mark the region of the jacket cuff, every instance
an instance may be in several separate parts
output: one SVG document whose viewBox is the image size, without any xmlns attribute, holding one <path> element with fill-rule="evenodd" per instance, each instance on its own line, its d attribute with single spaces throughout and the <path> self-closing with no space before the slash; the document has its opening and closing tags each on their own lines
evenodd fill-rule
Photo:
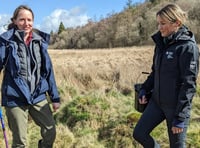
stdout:
<svg viewBox="0 0 200 148">
<path fill-rule="evenodd" d="M 181 120 L 174 119 L 172 123 L 172 127 L 173 126 L 180 128 L 184 128 L 184 121 L 179 121 Z"/>
<path fill-rule="evenodd" d="M 142 89 L 139 91 L 139 98 L 137 99 L 140 99 L 144 96 L 146 95 L 146 90 Z"/>
<path fill-rule="evenodd" d="M 59 103 L 60 102 L 60 98 L 55 98 L 50 100 L 54 103 Z"/>
</svg>

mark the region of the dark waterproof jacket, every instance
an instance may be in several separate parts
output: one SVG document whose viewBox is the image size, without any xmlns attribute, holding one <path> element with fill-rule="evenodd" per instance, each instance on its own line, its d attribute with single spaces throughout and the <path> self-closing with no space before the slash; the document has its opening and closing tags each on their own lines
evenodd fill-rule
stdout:
<svg viewBox="0 0 200 148">
<path fill-rule="evenodd" d="M 42 67 L 41 70 L 40 79 L 35 88 L 34 92 L 32 94 L 26 80 L 21 76 L 19 72 L 21 67 L 18 54 L 17 55 L 18 44 L 14 41 L 12 40 L 15 31 L 16 30 L 12 29 L 0 35 L 0 70 L 1 72 L 4 67 L 4 74 L 2 82 L 1 92 L 2 98 L 2 105 L 5 106 L 22 106 L 24 105 L 35 104 L 45 99 L 46 99 L 46 94 L 48 93 L 52 102 L 59 102 L 60 100 L 55 80 L 54 75 L 52 64 L 49 55 L 47 51 L 50 35 L 40 31 L 36 31 L 38 32 L 34 34 L 32 41 L 31 40 L 32 44 L 39 44 L 40 48 Z"/>
<path fill-rule="evenodd" d="M 152 71 L 144 83 L 142 87 L 147 91 L 153 90 L 152 98 L 161 108 L 164 107 L 175 109 L 175 114 L 174 118 L 177 120 L 182 121 L 190 116 L 191 105 L 193 97 L 196 91 L 196 81 L 198 73 L 199 67 L 199 50 L 196 44 L 193 34 L 184 26 L 179 29 L 179 31 L 169 37 L 164 40 L 161 36 L 160 32 L 158 32 L 152 36 L 156 46 L 155 47 L 154 56 L 153 60 Z"/>
</svg>

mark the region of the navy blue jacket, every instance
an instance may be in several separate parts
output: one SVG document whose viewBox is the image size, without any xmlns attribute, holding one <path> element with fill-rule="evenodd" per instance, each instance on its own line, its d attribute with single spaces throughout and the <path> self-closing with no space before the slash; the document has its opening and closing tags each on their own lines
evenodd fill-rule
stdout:
<svg viewBox="0 0 200 148">
<path fill-rule="evenodd" d="M 144 83 L 142 87 L 147 91 L 153 90 L 152 99 L 161 107 L 165 107 L 175 109 L 175 114 L 174 119 L 176 120 L 183 121 L 190 116 L 190 113 L 192 102 L 193 97 L 196 91 L 196 81 L 198 73 L 199 67 L 199 50 L 194 38 L 194 35 L 184 26 L 179 29 L 179 31 L 169 37 L 164 39 L 159 32 L 158 32 L 152 36 L 156 46 L 155 47 L 154 56 L 153 60 L 152 71 Z"/>
<path fill-rule="evenodd" d="M 54 75 L 52 64 L 49 55 L 47 51 L 50 35 L 40 31 L 36 31 L 38 36 L 33 40 L 40 43 L 40 47 L 41 47 L 40 51 L 42 60 L 42 67 L 40 80 L 38 84 L 36 86 L 35 91 L 31 94 L 29 87 L 24 79 L 19 75 L 20 68 L 20 63 L 19 58 L 17 54 L 17 44 L 12 39 L 14 33 L 14 29 L 12 29 L 0 35 L 0 72 L 5 66 L 1 89 L 2 101 L 2 106 L 20 106 L 32 104 L 35 104 L 45 99 L 46 99 L 47 92 L 52 102 L 59 102 L 60 100 L 55 80 Z"/>
</svg>

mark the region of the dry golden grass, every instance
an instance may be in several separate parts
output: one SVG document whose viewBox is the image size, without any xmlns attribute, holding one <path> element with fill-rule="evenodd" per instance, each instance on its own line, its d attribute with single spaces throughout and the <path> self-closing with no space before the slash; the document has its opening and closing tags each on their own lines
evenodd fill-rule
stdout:
<svg viewBox="0 0 200 148">
<path fill-rule="evenodd" d="M 150 67 L 152 62 L 153 47 L 149 46 L 145 46 L 143 47 L 117 48 L 115 49 L 105 49 L 83 50 L 49 50 L 49 53 L 52 59 L 53 64 L 57 83 L 58 86 L 69 85 L 80 89 L 81 90 L 104 89 L 108 89 L 116 84 L 119 89 L 126 88 L 132 89 L 133 84 L 138 81 L 142 81 L 146 76 L 142 76 L 138 79 L 142 71 L 150 71 Z"/>
<path fill-rule="evenodd" d="M 105 49 L 83 50 L 49 50 L 50 55 L 54 66 L 55 74 L 58 86 L 63 88 L 66 85 L 71 86 L 76 88 L 74 89 L 80 89 L 80 91 L 88 91 L 99 90 L 103 92 L 107 90 L 107 89 L 116 88 L 121 91 L 124 88 L 132 89 L 134 83 L 143 82 L 147 75 L 140 75 L 144 71 L 149 72 L 151 67 L 154 48 L 153 46 L 144 46 L 142 47 L 119 48 L 113 49 Z M 85 137 L 88 140 L 82 140 L 91 143 L 86 146 L 95 147 L 90 145 L 96 136 L 92 138 Z M 115 100 L 114 102 L 110 104 L 110 111 L 112 114 L 115 112 L 111 111 L 116 107 L 111 107 L 112 105 L 116 104 Z M 70 95 L 66 95 L 66 91 L 64 96 L 63 101 L 69 100 Z M 163 141 L 162 146 L 164 147 L 168 147 L 168 142 Z M 162 135 L 165 140 L 168 140 L 166 134 Z M 164 129 L 165 127 L 160 126 Z M 58 143 L 55 145 L 59 145 Z M 199 78 L 198 83 L 199 85 Z"/>
<path fill-rule="evenodd" d="M 150 72 L 152 62 L 152 58 L 154 49 L 154 46 L 145 46 L 139 47 L 133 46 L 135 47 L 126 48 L 104 49 L 80 50 L 53 50 L 49 49 L 49 53 L 52 59 L 53 64 L 57 83 L 58 86 L 64 86 L 66 85 L 74 87 L 84 91 L 85 90 L 101 89 L 103 90 L 110 89 L 114 84 L 119 90 L 125 88 L 132 89 L 133 83 L 141 82 L 145 79 L 147 75 L 142 75 L 141 72 L 145 71 Z M 198 79 L 198 85 L 200 82 Z"/>
<path fill-rule="evenodd" d="M 99 93 L 115 88 L 119 90 L 128 89 L 133 90 L 133 84 L 135 83 L 142 82 L 146 77 L 146 75 L 140 75 L 144 71 L 149 72 L 151 67 L 152 59 L 153 52 L 154 48 L 153 46 L 144 46 L 140 47 L 119 48 L 111 49 L 104 49 L 82 50 L 56 50 L 50 49 L 48 50 L 53 63 L 56 80 L 58 88 L 64 92 L 61 93 L 62 101 L 66 103 L 71 99 L 72 99 L 72 95 L 68 92 L 70 87 L 76 90 L 79 90 L 78 95 L 84 92 L 90 92 L 98 90 Z M 96 144 L 96 147 L 103 147 L 102 145 L 97 146 L 97 143 L 93 143 L 91 142 L 95 141 L 96 136 L 88 134 L 82 139 L 75 139 L 74 135 L 69 130 L 66 126 L 59 124 L 57 128 L 58 133 L 58 137 L 56 140 L 55 148 L 60 147 L 66 148 L 66 145 L 70 146 L 75 140 L 79 145 L 82 141 L 87 142 L 86 146 L 94 147 L 93 144 Z M 39 129 L 34 123 L 30 123 L 29 142 L 30 148 L 35 147 L 37 140 L 41 137 L 38 137 L 39 133 Z M 120 108 L 115 106 L 119 105 L 113 101 L 117 98 L 112 97 L 107 100 L 111 101 L 110 106 L 110 111 L 114 110 L 116 113 L 117 111 L 113 109 L 118 109 Z M 6 125 L 9 142 L 11 142 L 11 134 L 8 130 L 8 126 Z M 121 104 L 122 108 L 119 109 L 126 109 L 129 110 L 129 108 L 122 106 L 127 106 Z M 0 144 L 5 144 L 0 140 Z M 31 133 L 35 132 L 35 134 Z M 86 140 L 91 139 L 88 141 Z"/>
</svg>

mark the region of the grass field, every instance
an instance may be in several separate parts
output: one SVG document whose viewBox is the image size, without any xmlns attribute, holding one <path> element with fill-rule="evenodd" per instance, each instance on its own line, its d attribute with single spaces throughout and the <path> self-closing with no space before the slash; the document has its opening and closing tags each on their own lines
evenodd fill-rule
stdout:
<svg viewBox="0 0 200 148">
<path fill-rule="evenodd" d="M 136 148 L 141 148 L 132 138 L 132 130 L 140 115 L 134 109 L 134 97 L 133 84 L 143 82 L 147 75 L 140 74 L 144 71 L 149 72 L 151 67 L 153 50 L 153 46 L 145 46 L 141 47 L 136 47 L 111 49 L 77 50 L 53 50 L 49 49 L 49 53 L 52 59 L 57 83 L 61 97 L 62 107 L 54 114 L 57 125 L 57 136 L 54 148 Z M 188 132 L 187 146 L 191 148 L 200 148 L 200 124 L 199 126 L 200 110 L 199 95 L 196 95 L 194 101 L 191 123 Z M 28 141 L 29 148 L 35 148 L 40 137 L 39 133 L 40 133 L 39 129 L 30 118 L 29 124 Z M 169 148 L 165 123 L 163 123 L 155 129 L 152 134 L 156 137 L 163 148 Z M 0 147 L 4 148 L 3 134 L 2 136 L 0 132 Z M 6 129 L 9 140 L 11 144 L 11 134 L 6 124 Z M 198 80 L 198 84 L 200 84 L 199 79 Z"/>
</svg>

